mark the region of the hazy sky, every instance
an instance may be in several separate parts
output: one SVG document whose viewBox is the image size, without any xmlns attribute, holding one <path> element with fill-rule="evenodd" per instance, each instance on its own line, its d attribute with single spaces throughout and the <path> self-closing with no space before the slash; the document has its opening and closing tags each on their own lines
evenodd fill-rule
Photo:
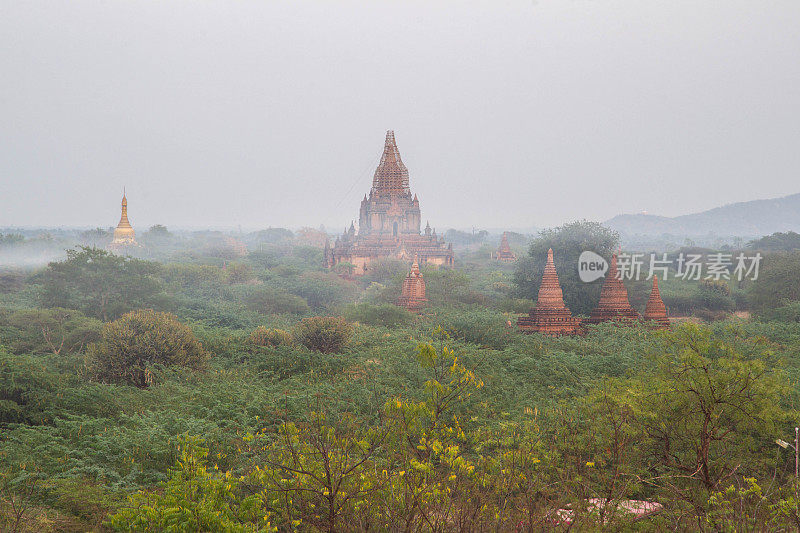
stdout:
<svg viewBox="0 0 800 533">
<path fill-rule="evenodd" d="M 360 198 L 368 191 L 387 129 L 394 129 L 413 191 L 419 194 L 423 218 L 436 227 L 542 227 L 582 218 L 603 220 L 620 213 L 684 214 L 732 202 L 800 193 L 800 3 L 796 1 L 665 1 L 559 0 L 462 2 L 312 2 L 82 1 L 22 2 L 0 1 L 0 225 L 109 226 L 117 223 L 122 186 L 127 186 L 131 221 L 139 230 L 156 223 L 174 227 L 344 226 L 357 217 Z"/>
</svg>

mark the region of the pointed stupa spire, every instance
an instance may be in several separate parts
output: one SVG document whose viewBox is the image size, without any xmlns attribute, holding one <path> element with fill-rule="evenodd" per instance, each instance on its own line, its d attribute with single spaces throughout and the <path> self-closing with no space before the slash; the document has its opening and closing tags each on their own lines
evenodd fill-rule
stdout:
<svg viewBox="0 0 800 533">
<path fill-rule="evenodd" d="M 120 220 L 114 231 L 114 236 L 110 246 L 117 247 L 127 245 L 136 245 L 134 230 L 128 218 L 127 210 L 128 206 L 125 187 L 123 189 L 123 195 L 121 203 L 121 213 Z"/>
<path fill-rule="evenodd" d="M 645 309 L 644 318 L 647 321 L 652 321 L 653 325 L 658 328 L 667 328 L 670 324 L 667 314 L 666 308 L 660 295 L 657 276 L 654 276 L 651 292 Z"/>
<path fill-rule="evenodd" d="M 499 261 L 508 262 L 512 262 L 516 260 L 516 256 L 510 247 L 508 240 L 508 232 L 504 232 L 502 236 L 500 245 L 495 255 L 495 259 Z"/>
<path fill-rule="evenodd" d="M 606 274 L 601 290 L 600 301 L 588 320 L 589 323 L 597 323 L 610 320 L 629 319 L 639 319 L 639 314 L 632 307 L 629 302 L 627 290 L 624 285 L 622 280 L 619 275 L 617 265 L 617 255 L 615 252 L 612 256 L 609 268 Z"/>
<path fill-rule="evenodd" d="M 409 273 L 404 280 L 401 293 L 397 303 L 408 310 L 415 312 L 419 311 L 425 304 L 427 300 L 425 294 L 426 287 L 423 276 L 419 270 L 418 256 L 416 254 Z"/>
<path fill-rule="evenodd" d="M 579 319 L 573 317 L 563 301 L 563 296 L 555 266 L 553 251 L 551 247 L 548 251 L 547 258 L 538 295 L 537 305 L 530 311 L 529 316 L 518 318 L 518 325 L 524 333 L 542 333 L 548 335 L 570 335 L 578 332 L 580 324 Z"/>
<path fill-rule="evenodd" d="M 539 308 L 560 309 L 565 307 L 563 300 L 563 296 L 554 262 L 553 249 L 549 248 L 541 284 L 538 292 L 537 307 Z"/>
<path fill-rule="evenodd" d="M 386 134 L 385 144 L 382 156 L 379 164 L 375 172 L 373 180 L 372 193 L 380 196 L 395 195 L 410 195 L 408 171 L 401 159 L 396 143 L 393 130 L 388 130 Z"/>
</svg>

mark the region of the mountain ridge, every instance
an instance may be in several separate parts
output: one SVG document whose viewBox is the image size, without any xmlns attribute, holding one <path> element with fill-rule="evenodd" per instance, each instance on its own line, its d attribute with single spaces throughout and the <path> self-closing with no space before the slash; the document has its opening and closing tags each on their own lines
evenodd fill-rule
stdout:
<svg viewBox="0 0 800 533">
<path fill-rule="evenodd" d="M 672 217 L 644 214 L 620 214 L 606 221 L 602 224 L 623 234 L 659 236 L 665 234 L 695 236 L 714 234 L 724 236 L 757 237 L 777 232 L 800 231 L 800 193 L 777 198 L 753 200 L 728 204 L 700 212 Z"/>
</svg>

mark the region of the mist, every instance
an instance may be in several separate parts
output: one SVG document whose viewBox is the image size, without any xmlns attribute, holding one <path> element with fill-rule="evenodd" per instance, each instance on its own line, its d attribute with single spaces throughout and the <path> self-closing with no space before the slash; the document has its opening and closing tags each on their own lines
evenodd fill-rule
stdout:
<svg viewBox="0 0 800 533">
<path fill-rule="evenodd" d="M 733 202 L 797 193 L 800 66 L 800 6 L 797 2 L 573 1 L 395 3 L 261 2 L 6 2 L 0 17 L 0 68 L 6 81 L 0 87 L 0 226 L 109 227 L 117 222 L 123 187 L 127 188 L 132 224 L 143 229 L 157 223 L 184 228 L 343 227 L 356 217 L 360 198 L 368 191 L 387 128 L 394 130 L 425 220 L 438 227 L 534 228 L 582 218 L 604 220 L 621 213 L 685 214 Z"/>
</svg>

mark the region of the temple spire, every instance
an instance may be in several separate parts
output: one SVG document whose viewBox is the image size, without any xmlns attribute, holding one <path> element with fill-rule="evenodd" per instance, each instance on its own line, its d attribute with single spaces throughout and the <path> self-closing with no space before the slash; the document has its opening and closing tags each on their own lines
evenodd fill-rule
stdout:
<svg viewBox="0 0 800 533">
<path fill-rule="evenodd" d="M 580 328 L 580 320 L 572 316 L 570 311 L 563 302 L 563 296 L 554 262 L 553 251 L 551 247 L 548 251 L 547 258 L 538 295 L 537 305 L 530 311 L 529 316 L 518 318 L 518 326 L 524 333 L 540 333 L 548 335 L 570 335 L 578 333 Z"/>
<path fill-rule="evenodd" d="M 639 314 L 632 307 L 629 302 L 627 290 L 624 285 L 619 275 L 617 265 L 617 253 L 612 255 L 610 266 L 607 272 L 601 291 L 600 300 L 597 306 L 590 316 L 588 323 L 597 323 L 610 320 L 629 319 L 639 319 Z"/>
<path fill-rule="evenodd" d="M 667 314 L 665 305 L 660 295 L 657 276 L 654 276 L 651 292 L 645 309 L 644 318 L 646 321 L 650 321 L 656 328 L 667 328 L 670 324 Z"/>
<path fill-rule="evenodd" d="M 386 134 L 385 144 L 382 156 L 374 175 L 373 182 L 372 193 L 380 196 L 395 195 L 410 195 L 408 171 L 403 163 L 397 147 L 393 130 L 388 130 Z"/>
</svg>

